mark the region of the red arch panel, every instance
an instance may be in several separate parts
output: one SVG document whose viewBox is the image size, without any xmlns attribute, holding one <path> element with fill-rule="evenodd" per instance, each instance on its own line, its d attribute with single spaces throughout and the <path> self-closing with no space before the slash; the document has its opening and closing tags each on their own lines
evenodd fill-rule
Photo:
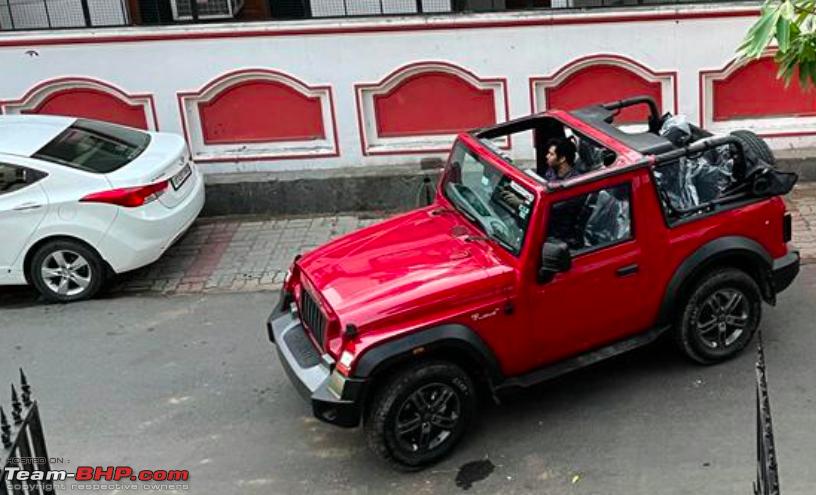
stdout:
<svg viewBox="0 0 816 495">
<path fill-rule="evenodd" d="M 784 82 L 776 78 L 777 68 L 772 58 L 763 58 L 738 69 L 724 80 L 713 82 L 712 92 L 713 120 L 720 121 L 751 117 L 798 116 L 816 115 L 816 92 L 805 92 L 799 84 L 797 70 L 789 87 L 785 88 Z"/>
<path fill-rule="evenodd" d="M 260 80 L 253 80 L 236 84 L 227 88 L 209 101 L 198 105 L 204 141 L 207 144 L 217 144 L 312 140 L 325 138 L 321 101 L 319 97 L 309 97 L 289 86 L 276 81 Z"/>
<path fill-rule="evenodd" d="M 494 91 L 476 88 L 458 76 L 444 72 L 425 72 L 410 77 L 400 83 L 387 94 L 373 96 L 378 134 L 382 137 L 393 137 L 418 135 L 451 134 L 495 123 L 496 117 Z"/>
<path fill-rule="evenodd" d="M 599 65 L 589 66 L 579 70 L 566 78 L 558 86 L 546 89 L 547 107 L 554 109 L 570 110 L 589 105 L 642 95 L 651 96 L 656 102 L 659 108 L 663 107 L 661 83 L 649 81 L 637 74 L 625 68 L 613 65 Z M 644 104 L 624 109 L 616 119 L 616 122 L 626 123 L 645 122 L 649 116 L 648 109 Z"/>
<path fill-rule="evenodd" d="M 32 110 L 24 110 L 20 113 L 60 115 L 95 119 L 142 129 L 148 129 L 147 120 L 144 109 L 141 105 L 131 105 L 105 92 L 90 88 L 71 88 L 57 91 L 49 95 L 39 106 Z"/>
</svg>

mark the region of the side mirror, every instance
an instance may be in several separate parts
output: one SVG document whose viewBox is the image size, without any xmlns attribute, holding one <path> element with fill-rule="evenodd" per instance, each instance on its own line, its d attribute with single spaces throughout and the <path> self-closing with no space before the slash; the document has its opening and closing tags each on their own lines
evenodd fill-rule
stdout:
<svg viewBox="0 0 816 495">
<path fill-rule="evenodd" d="M 552 280 L 557 273 L 566 272 L 571 268 L 571 256 L 568 245 L 562 241 L 554 240 L 545 242 L 542 248 L 541 257 L 541 264 L 538 270 L 538 283 L 546 283 Z"/>
</svg>

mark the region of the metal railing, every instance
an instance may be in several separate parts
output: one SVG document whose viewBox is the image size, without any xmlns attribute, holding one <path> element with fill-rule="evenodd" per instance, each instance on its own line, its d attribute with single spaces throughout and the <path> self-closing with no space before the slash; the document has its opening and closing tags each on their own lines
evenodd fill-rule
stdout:
<svg viewBox="0 0 816 495">
<path fill-rule="evenodd" d="M 754 495 L 779 495 L 780 491 L 777 458 L 777 453 L 775 447 L 767 382 L 765 361 L 761 333 L 759 333 L 758 338 L 756 373 L 757 443 L 757 480 L 754 486 Z"/>
<path fill-rule="evenodd" d="M 112 26 L 123 26 L 131 24 L 128 9 L 125 0 L 0 0 L 0 31 L 99 27 Z"/>
<path fill-rule="evenodd" d="M 0 405 L 0 495 L 37 495 L 55 493 L 53 483 L 49 481 L 6 481 L 5 471 L 9 468 L 18 468 L 22 471 L 37 471 L 45 473 L 50 472 L 50 464 L 37 402 L 31 400 L 31 389 L 21 368 L 20 373 L 21 384 L 19 397 L 15 386 L 11 385 L 11 423 Z"/>
<path fill-rule="evenodd" d="M 131 24 L 150 25 L 236 21 L 294 20 L 357 17 L 376 17 L 394 15 L 429 15 L 445 13 L 468 13 L 537 10 L 589 9 L 640 6 L 653 6 L 704 3 L 725 3 L 733 0 L 0 0 L 0 31 L 126 26 Z"/>
</svg>

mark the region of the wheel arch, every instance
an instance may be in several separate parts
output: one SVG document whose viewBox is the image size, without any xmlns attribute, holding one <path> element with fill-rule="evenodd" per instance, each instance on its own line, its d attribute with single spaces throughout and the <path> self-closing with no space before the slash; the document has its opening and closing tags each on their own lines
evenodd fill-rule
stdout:
<svg viewBox="0 0 816 495">
<path fill-rule="evenodd" d="M 671 324 L 678 309 L 690 291 L 705 274 L 715 269 L 731 267 L 742 270 L 752 277 L 759 287 L 764 300 L 770 304 L 775 304 L 775 294 L 768 275 L 773 265 L 773 260 L 769 253 L 756 241 L 742 236 L 728 236 L 713 240 L 700 247 L 679 265 L 666 288 L 660 308 L 657 324 Z"/>
<path fill-rule="evenodd" d="M 108 273 L 114 273 L 110 265 L 97 249 L 87 242 L 79 238 L 70 235 L 60 234 L 54 235 L 50 235 L 38 240 L 27 249 L 23 262 L 23 272 L 27 283 L 32 284 L 29 274 L 34 255 L 41 247 L 50 242 L 65 241 L 77 242 L 93 252 L 99 257 Z"/>
<path fill-rule="evenodd" d="M 398 369 L 419 360 L 442 360 L 451 362 L 463 368 L 473 379 L 477 388 L 492 395 L 495 385 L 503 381 L 504 377 L 497 359 L 492 351 L 475 331 L 462 324 L 445 324 L 424 329 L 376 346 L 362 355 L 355 368 L 354 374 L 356 378 L 369 378 L 368 388 L 372 389 Z"/>
</svg>

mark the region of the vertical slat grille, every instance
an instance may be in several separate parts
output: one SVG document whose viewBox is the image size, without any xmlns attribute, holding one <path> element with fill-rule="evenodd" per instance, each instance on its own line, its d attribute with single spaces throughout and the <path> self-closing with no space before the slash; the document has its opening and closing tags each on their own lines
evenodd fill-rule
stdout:
<svg viewBox="0 0 816 495">
<path fill-rule="evenodd" d="M 301 310 L 301 318 L 303 322 L 310 331 L 322 350 L 326 323 L 326 319 L 315 300 L 307 290 L 302 291 Z"/>
</svg>

